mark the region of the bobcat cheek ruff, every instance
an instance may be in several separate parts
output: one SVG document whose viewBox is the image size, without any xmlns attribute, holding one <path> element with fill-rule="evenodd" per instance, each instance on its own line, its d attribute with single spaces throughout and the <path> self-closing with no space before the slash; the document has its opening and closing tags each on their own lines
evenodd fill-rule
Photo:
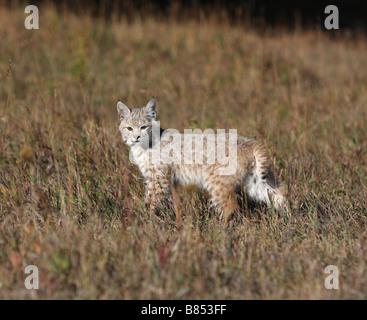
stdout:
<svg viewBox="0 0 367 320">
<path fill-rule="evenodd" d="M 227 133 L 223 130 L 218 130 L 216 134 L 211 130 L 202 131 L 192 133 L 187 131 L 183 134 L 174 129 L 162 130 L 156 120 L 156 103 L 153 97 L 144 108 L 131 109 L 119 101 L 117 105 L 117 109 L 121 122 L 119 128 L 123 140 L 130 148 L 130 158 L 139 168 L 145 180 L 145 204 L 150 210 L 154 210 L 158 201 L 170 194 L 172 185 L 195 185 L 208 191 L 213 202 L 219 210 L 225 221 L 229 220 L 238 207 L 236 199 L 236 190 L 238 186 L 244 185 L 250 198 L 271 205 L 277 210 L 282 208 L 287 210 L 287 204 L 284 195 L 284 187 L 271 170 L 269 156 L 265 147 L 257 141 L 237 134 L 235 129 Z"/>
</svg>

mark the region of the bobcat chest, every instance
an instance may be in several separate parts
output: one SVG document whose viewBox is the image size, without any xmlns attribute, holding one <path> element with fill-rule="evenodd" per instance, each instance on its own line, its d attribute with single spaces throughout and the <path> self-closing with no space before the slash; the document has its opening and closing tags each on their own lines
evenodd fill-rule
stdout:
<svg viewBox="0 0 367 320">
<path fill-rule="evenodd" d="M 136 147 L 131 148 L 130 156 L 130 160 L 136 165 L 137 165 L 140 171 L 144 178 L 151 178 L 155 175 L 163 176 L 168 174 L 170 166 L 168 164 L 162 163 L 157 158 L 157 150 L 150 148 L 145 149 L 139 146 L 134 146 Z"/>
</svg>

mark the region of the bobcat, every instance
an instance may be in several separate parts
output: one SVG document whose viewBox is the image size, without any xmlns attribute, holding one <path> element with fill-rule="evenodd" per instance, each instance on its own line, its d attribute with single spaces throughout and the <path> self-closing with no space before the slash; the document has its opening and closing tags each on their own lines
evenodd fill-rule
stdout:
<svg viewBox="0 0 367 320">
<path fill-rule="evenodd" d="M 118 100 L 117 109 L 120 120 L 119 130 L 121 134 L 123 142 L 130 147 L 130 158 L 139 168 L 145 180 L 145 205 L 153 211 L 158 202 L 172 191 L 172 196 L 176 195 L 174 189 L 177 184 L 184 185 L 195 185 L 208 191 L 214 204 L 221 212 L 221 216 L 227 223 L 238 207 L 235 190 L 244 185 L 250 198 L 271 205 L 276 209 L 289 209 L 285 198 L 283 184 L 278 180 L 270 169 L 270 162 L 267 150 L 260 142 L 236 134 L 234 144 L 230 145 L 231 137 L 225 133 L 221 140 L 219 134 L 195 134 L 187 135 L 169 130 L 155 129 L 156 119 L 156 103 L 153 97 L 144 108 L 131 109 Z M 223 164 L 208 155 L 214 154 L 216 149 L 217 155 L 221 152 L 235 151 L 235 156 L 227 157 L 227 163 Z M 172 142 L 175 138 L 180 143 L 172 146 Z M 196 138 L 202 138 L 198 144 Z M 186 157 L 189 161 L 181 161 Z"/>
</svg>

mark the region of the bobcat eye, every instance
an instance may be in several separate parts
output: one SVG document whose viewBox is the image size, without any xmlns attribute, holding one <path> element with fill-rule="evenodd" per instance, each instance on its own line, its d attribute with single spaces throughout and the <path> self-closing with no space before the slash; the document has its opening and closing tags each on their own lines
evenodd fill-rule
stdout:
<svg viewBox="0 0 367 320">
<path fill-rule="evenodd" d="M 141 130 L 145 130 L 147 127 L 148 126 L 144 125 L 140 127 Z"/>
<path fill-rule="evenodd" d="M 133 128 L 130 126 L 126 128 L 128 131 L 133 131 Z"/>
</svg>

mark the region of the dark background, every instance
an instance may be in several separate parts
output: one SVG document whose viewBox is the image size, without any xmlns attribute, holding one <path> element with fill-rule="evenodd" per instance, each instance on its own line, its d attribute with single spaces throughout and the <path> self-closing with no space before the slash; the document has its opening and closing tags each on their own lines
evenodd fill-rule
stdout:
<svg viewBox="0 0 367 320">
<path fill-rule="evenodd" d="M 290 28 L 297 26 L 306 27 L 318 27 L 323 24 L 326 16 L 324 10 L 326 6 L 332 4 L 337 6 L 339 10 L 339 23 L 340 29 L 350 29 L 367 31 L 367 0 L 337 1 L 333 0 L 325 1 L 318 1 L 314 0 L 306 1 L 277 0 L 242 0 L 238 1 L 228 0 L 180 0 L 176 1 L 162 0 L 157 1 L 139 0 L 37 0 L 30 1 L 11 0 L 0 0 L 3 5 L 17 6 L 27 4 L 42 5 L 50 2 L 57 6 L 59 10 L 71 10 L 78 14 L 89 14 L 109 20 L 113 15 L 119 17 L 123 16 L 133 20 L 137 14 L 144 15 L 155 15 L 160 19 L 174 18 L 178 20 L 190 18 L 199 19 L 213 12 L 218 13 L 225 13 L 226 18 L 234 22 L 246 23 L 252 27 L 273 26 L 280 26 Z"/>
</svg>

